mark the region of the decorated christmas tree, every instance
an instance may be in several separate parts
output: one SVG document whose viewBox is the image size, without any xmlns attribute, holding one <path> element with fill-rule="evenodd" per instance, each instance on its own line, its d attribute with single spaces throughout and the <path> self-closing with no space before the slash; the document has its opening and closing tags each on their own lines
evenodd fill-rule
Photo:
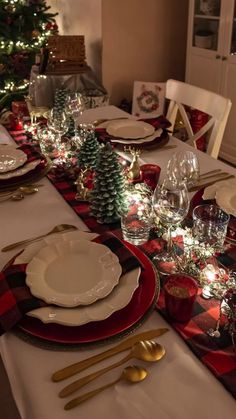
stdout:
<svg viewBox="0 0 236 419">
<path fill-rule="evenodd" d="M 93 132 L 88 133 L 88 134 L 81 147 L 78 156 L 78 167 L 82 169 L 94 169 L 96 165 L 98 158 L 100 149 L 100 145 L 96 138 L 95 133 Z"/>
<path fill-rule="evenodd" d="M 91 211 L 92 215 L 96 217 L 97 221 L 101 223 L 112 223 L 118 221 L 121 215 L 126 209 L 125 201 L 124 197 L 125 193 L 125 180 L 119 160 L 118 155 L 113 150 L 110 144 L 106 144 L 100 151 L 99 159 L 96 166 L 95 171 L 94 187 L 90 195 Z"/>
<path fill-rule="evenodd" d="M 35 54 L 40 52 L 40 50 L 46 43 L 49 36 L 57 33 L 57 26 L 54 19 L 56 14 L 48 13 L 49 8 L 44 0 L 0 0 L 0 109 L 10 103 L 13 98 L 18 98 L 27 92 L 29 83 L 29 78 L 31 67 L 35 61 Z"/>
</svg>

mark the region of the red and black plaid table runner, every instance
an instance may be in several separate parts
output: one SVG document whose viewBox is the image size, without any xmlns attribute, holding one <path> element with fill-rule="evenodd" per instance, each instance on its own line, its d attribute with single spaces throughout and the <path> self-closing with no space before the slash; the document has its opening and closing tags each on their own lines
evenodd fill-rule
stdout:
<svg viewBox="0 0 236 419">
<path fill-rule="evenodd" d="M 179 324 L 175 323 L 168 318 L 165 309 L 163 294 L 161 293 L 157 305 L 157 310 L 171 325 L 180 335 L 195 354 L 212 372 L 232 395 L 236 398 L 236 353 L 229 334 L 222 326 L 220 338 L 213 338 L 206 333 L 211 328 L 215 328 L 219 313 L 219 302 L 213 299 L 208 300 L 202 299 L 200 291 L 194 306 L 194 311 L 190 322 L 186 324 Z M 79 202 L 75 199 L 76 189 L 73 180 L 64 172 L 49 172 L 48 177 L 58 191 L 66 201 L 83 221 L 91 231 L 101 234 L 108 231 L 120 238 L 122 237 L 120 225 L 119 223 L 107 225 L 98 223 L 90 214 L 89 204 L 85 202 Z M 163 240 L 158 238 L 154 234 L 147 243 L 138 247 L 151 259 L 161 250 L 164 244 Z M 236 269 L 236 246 L 230 245 L 226 246 L 225 253 L 219 256 L 219 261 L 228 268 Z M 22 138 L 22 133 L 17 135 L 11 133 L 16 142 L 25 141 L 26 137 Z"/>
</svg>

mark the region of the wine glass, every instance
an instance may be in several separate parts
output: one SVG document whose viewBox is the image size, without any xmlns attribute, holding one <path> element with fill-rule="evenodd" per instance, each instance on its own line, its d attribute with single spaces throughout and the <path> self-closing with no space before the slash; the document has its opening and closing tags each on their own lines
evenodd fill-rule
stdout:
<svg viewBox="0 0 236 419">
<path fill-rule="evenodd" d="M 175 257 L 172 246 L 171 232 L 172 226 L 180 223 L 187 215 L 189 207 L 189 198 L 187 188 L 185 182 L 179 182 L 177 183 L 167 178 L 163 181 L 162 185 L 156 187 L 153 197 L 153 207 L 154 213 L 159 219 L 163 225 L 167 226 L 167 249 L 156 255 L 153 260 L 159 271 L 164 274 L 172 273 L 176 271 L 176 266 Z"/>
<path fill-rule="evenodd" d="M 180 151 L 174 154 L 167 164 L 167 175 L 171 181 L 176 182 L 186 182 L 188 188 L 192 187 L 198 182 L 200 174 L 200 167 L 199 162 L 197 156 L 194 152 L 187 150 L 183 150 L 185 151 Z"/>
<path fill-rule="evenodd" d="M 65 112 L 73 119 L 74 125 L 74 141 L 76 141 L 80 146 L 81 144 L 81 138 L 77 128 L 78 126 L 78 119 L 82 114 L 86 108 L 84 99 L 82 94 L 77 92 L 73 92 L 68 95 L 65 105 Z"/>
<path fill-rule="evenodd" d="M 67 132 L 68 128 L 68 120 L 67 116 L 65 112 L 61 112 L 59 113 L 54 110 L 56 109 L 52 109 L 49 114 L 48 116 L 47 123 L 49 129 L 54 135 L 54 137 L 55 147 L 58 152 L 58 156 L 54 161 L 54 165 L 66 163 L 67 159 L 67 153 L 65 147 L 65 143 L 61 140 L 63 135 Z"/>
</svg>

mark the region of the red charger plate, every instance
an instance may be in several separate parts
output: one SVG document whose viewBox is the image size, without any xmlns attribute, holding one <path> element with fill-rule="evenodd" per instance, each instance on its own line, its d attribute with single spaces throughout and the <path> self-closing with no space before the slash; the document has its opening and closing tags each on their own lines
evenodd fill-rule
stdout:
<svg viewBox="0 0 236 419">
<path fill-rule="evenodd" d="M 160 290 L 160 284 L 158 275 L 153 264 L 143 252 L 132 244 L 125 243 L 128 248 L 137 256 L 143 266 L 142 272 L 140 278 L 140 285 L 136 290 L 129 304 L 124 308 L 114 313 L 108 318 L 102 321 L 94 322 L 81 326 L 65 326 L 53 323 L 49 324 L 45 324 L 38 319 L 25 316 L 18 326 L 18 330 L 38 339 L 42 342 L 70 345 L 86 344 L 105 341 L 117 337 L 124 335 L 140 325 L 148 315 L 154 309 Z"/>
<path fill-rule="evenodd" d="M 190 205 L 190 213 L 192 214 L 193 209 L 197 206 L 205 203 L 215 203 L 215 200 L 203 200 L 202 195 L 203 197 L 204 189 L 205 188 L 198 190 L 194 196 L 192 197 Z M 236 244 L 236 217 L 232 216 L 231 215 L 227 231 L 226 238 L 226 239 L 234 244 Z"/>
<path fill-rule="evenodd" d="M 36 167 L 36 168 L 28 172 L 24 175 L 17 177 L 11 178 L 7 180 L 3 181 L 4 180 L 0 180 L 0 191 L 2 191 L 16 188 L 27 183 L 28 183 L 39 180 L 47 174 L 51 167 L 51 163 L 49 159 L 48 159 L 44 156 L 43 155 L 40 162 Z"/>
<path fill-rule="evenodd" d="M 119 149 L 124 149 L 124 147 L 132 146 L 133 147 L 137 147 L 143 149 L 160 148 L 165 145 L 166 145 L 169 140 L 169 136 L 167 131 L 163 130 L 162 134 L 151 141 L 142 143 L 133 143 L 131 138 L 129 143 L 120 143 L 116 142 L 114 137 L 114 141 L 112 141 L 112 137 L 107 135 L 103 130 L 96 129 L 96 131 L 98 135 L 98 140 L 104 143 L 111 140 L 111 144 L 115 147 Z"/>
</svg>

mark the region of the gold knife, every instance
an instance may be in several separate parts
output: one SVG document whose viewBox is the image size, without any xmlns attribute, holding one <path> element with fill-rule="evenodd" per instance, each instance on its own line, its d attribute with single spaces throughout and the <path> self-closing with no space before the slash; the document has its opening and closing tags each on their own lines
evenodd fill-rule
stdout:
<svg viewBox="0 0 236 419">
<path fill-rule="evenodd" d="M 132 336 L 127 339 L 116 346 L 103 352 L 81 361 L 70 365 L 64 368 L 53 373 L 52 377 L 52 381 L 56 382 L 61 381 L 74 375 L 79 372 L 80 372 L 93 365 L 116 354 L 124 351 L 131 348 L 135 343 L 141 340 L 153 339 L 154 338 L 162 335 L 170 329 L 164 328 L 158 328 L 160 329 L 155 329 L 140 333 Z"/>
</svg>

